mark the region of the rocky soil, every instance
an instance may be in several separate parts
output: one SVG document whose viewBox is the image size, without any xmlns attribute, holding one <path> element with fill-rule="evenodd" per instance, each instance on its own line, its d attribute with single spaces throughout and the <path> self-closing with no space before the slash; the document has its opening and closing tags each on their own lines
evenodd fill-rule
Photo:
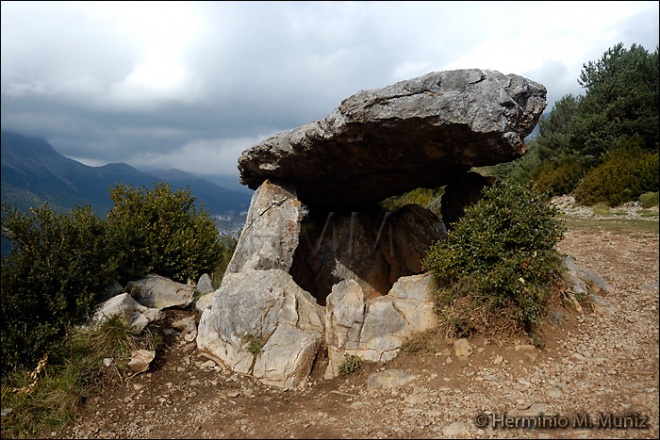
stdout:
<svg viewBox="0 0 660 440">
<path fill-rule="evenodd" d="M 658 438 L 658 361 L 659 357 L 658 292 L 658 233 L 630 229 L 570 227 L 559 247 L 561 252 L 573 256 L 581 270 L 593 270 L 612 286 L 612 291 L 599 293 L 596 303 L 583 303 L 583 313 L 558 305 L 552 319 L 543 325 L 544 349 L 535 348 L 526 337 L 469 338 L 468 355 L 456 356 L 460 345 L 440 331 L 420 339 L 386 365 L 365 365 L 356 372 L 330 380 L 322 380 L 322 358 L 304 390 L 285 390 L 268 387 L 250 377 L 223 372 L 214 362 L 198 355 L 193 346 L 174 333 L 148 372 L 124 380 L 124 384 L 90 401 L 76 424 L 51 436 L 70 438 L 613 438 Z M 167 320 L 175 320 L 193 312 L 170 311 Z"/>
</svg>

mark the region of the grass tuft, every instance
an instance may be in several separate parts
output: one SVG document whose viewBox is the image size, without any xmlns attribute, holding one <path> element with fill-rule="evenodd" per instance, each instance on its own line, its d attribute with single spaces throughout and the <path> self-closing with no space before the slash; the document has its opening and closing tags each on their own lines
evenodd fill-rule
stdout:
<svg viewBox="0 0 660 440">
<path fill-rule="evenodd" d="M 338 367 L 338 370 L 341 375 L 348 375 L 355 372 L 359 370 L 363 367 L 363 363 L 364 363 L 363 359 L 358 356 L 347 354 L 344 358 Z"/>
<path fill-rule="evenodd" d="M 267 338 L 250 334 L 248 334 L 243 338 L 244 344 L 247 344 L 247 350 L 255 356 L 259 353 L 267 342 Z"/>
<path fill-rule="evenodd" d="M 132 350 L 141 348 L 145 349 L 158 350 L 162 342 L 160 335 L 149 327 L 140 335 L 136 335 L 130 331 L 129 327 L 118 318 L 111 318 L 98 328 L 78 328 L 71 330 L 65 339 L 54 348 L 42 370 L 35 375 L 35 371 L 15 370 L 2 377 L 2 410 L 11 409 L 2 419 L 2 438 L 45 438 L 65 425 L 75 421 L 76 410 L 89 398 L 115 386 L 130 372 L 127 366 Z M 107 368 L 103 362 L 103 358 L 113 358 L 113 363 Z"/>
</svg>

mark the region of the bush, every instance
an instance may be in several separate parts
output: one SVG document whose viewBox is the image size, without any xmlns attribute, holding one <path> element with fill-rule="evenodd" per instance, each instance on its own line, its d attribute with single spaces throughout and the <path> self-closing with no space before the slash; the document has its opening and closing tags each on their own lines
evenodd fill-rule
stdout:
<svg viewBox="0 0 660 440">
<path fill-rule="evenodd" d="M 350 354 L 346 354 L 341 362 L 338 367 L 338 372 L 342 375 L 348 375 L 362 368 L 364 362 L 362 358 L 358 356 Z"/>
<path fill-rule="evenodd" d="M 532 174 L 532 179 L 534 180 L 537 190 L 541 192 L 546 192 L 553 196 L 557 196 L 572 193 L 577 186 L 584 172 L 583 167 L 577 157 L 565 157 L 557 161 L 546 161 L 535 170 Z"/>
<path fill-rule="evenodd" d="M 13 242 L 10 254 L 2 260 L 2 281 L 1 310 L 3 374 L 11 367 L 21 367 L 32 368 L 36 363 L 65 332 L 67 327 L 83 321 L 89 313 L 97 298 L 111 282 L 116 268 L 116 261 L 106 242 L 106 224 L 94 216 L 90 206 L 75 209 L 64 215 L 56 215 L 47 205 L 28 214 L 3 206 L 2 232 Z"/>
<path fill-rule="evenodd" d="M 650 192 L 639 195 L 639 200 L 643 208 L 648 208 L 658 206 L 659 202 L 659 192 L 658 191 L 654 192 Z"/>
<path fill-rule="evenodd" d="M 202 273 L 211 272 L 223 255 L 223 248 L 218 240 L 218 232 L 209 214 L 203 210 L 197 212 L 189 190 L 178 190 L 172 193 L 169 183 L 158 183 L 151 192 L 145 188 L 133 189 L 131 185 L 125 186 L 118 186 L 110 190 L 110 196 L 115 205 L 108 215 L 108 224 L 112 242 L 120 258 L 118 278 L 121 283 L 143 277 L 150 273 L 155 273 L 184 283 L 189 279 L 197 280 Z"/>
<path fill-rule="evenodd" d="M 446 240 L 439 241 L 429 248 L 424 260 L 424 268 L 434 274 L 440 285 L 438 305 L 445 315 L 451 317 L 452 322 L 460 323 L 461 331 L 476 329 L 478 319 L 472 312 L 480 309 L 485 321 L 490 312 L 497 310 L 500 316 L 515 310 L 514 320 L 528 328 L 539 320 L 545 311 L 546 300 L 553 281 L 559 278 L 561 259 L 555 247 L 563 235 L 564 226 L 557 216 L 560 211 L 548 202 L 548 196 L 540 194 L 528 184 L 503 181 L 492 187 L 485 187 L 481 200 L 466 209 L 466 214 L 449 234 Z M 460 307 L 464 312 L 450 311 L 452 306 Z"/>
<path fill-rule="evenodd" d="M 584 177 L 575 191 L 576 202 L 587 205 L 593 205 L 599 202 L 603 202 L 613 207 L 628 201 L 636 200 L 642 193 L 659 191 L 659 172 L 658 167 L 659 157 L 658 150 L 652 151 L 641 148 L 641 138 L 635 138 L 626 141 L 619 147 L 608 152 L 602 164 L 590 170 Z"/>
<path fill-rule="evenodd" d="M 66 332 L 68 327 L 83 322 L 88 316 L 97 299 L 114 280 L 124 283 L 144 276 L 152 272 L 181 281 L 196 279 L 204 272 L 224 271 L 237 241 L 230 237 L 219 239 L 217 230 L 209 215 L 195 210 L 189 191 L 171 192 L 169 185 L 160 184 L 152 191 L 121 186 L 111 190 L 111 197 L 116 204 L 106 221 L 96 218 L 89 206 L 74 209 L 67 214 L 56 214 L 47 206 L 33 210 L 30 216 L 2 205 L 3 236 L 12 242 L 10 254 L 2 259 L 2 375 L 14 368 L 31 368 Z"/>
</svg>

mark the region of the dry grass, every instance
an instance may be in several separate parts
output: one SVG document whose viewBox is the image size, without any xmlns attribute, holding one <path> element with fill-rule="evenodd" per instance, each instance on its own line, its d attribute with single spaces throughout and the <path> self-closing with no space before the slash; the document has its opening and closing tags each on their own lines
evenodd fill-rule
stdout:
<svg viewBox="0 0 660 440">
<path fill-rule="evenodd" d="M 14 371 L 2 378 L 2 403 L 3 411 L 11 409 L 2 419 L 2 438 L 47 438 L 64 425 L 73 421 L 79 406 L 90 397 L 112 388 L 122 381 L 130 372 L 127 366 L 132 351 L 139 348 L 155 350 L 162 344 L 160 336 L 147 327 L 142 335 L 133 334 L 124 323 L 117 319 L 110 319 L 97 329 L 84 329 L 80 328 L 73 330 L 49 356 L 49 360 L 40 371 Z M 107 368 L 103 362 L 103 358 L 112 358 L 112 364 Z"/>
</svg>

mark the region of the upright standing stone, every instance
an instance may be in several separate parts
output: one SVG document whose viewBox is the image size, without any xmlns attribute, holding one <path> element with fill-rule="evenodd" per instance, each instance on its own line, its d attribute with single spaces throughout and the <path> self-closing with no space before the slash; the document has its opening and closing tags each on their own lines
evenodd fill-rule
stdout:
<svg viewBox="0 0 660 440">
<path fill-rule="evenodd" d="M 313 361 L 323 339 L 323 311 L 312 296 L 297 285 L 289 273 L 298 243 L 301 215 L 301 204 L 292 191 L 281 185 L 267 181 L 254 193 L 245 226 L 238 241 L 237 247 L 223 278 L 221 285 L 211 298 L 209 306 L 203 306 L 197 337 L 197 348 L 212 355 L 231 371 L 251 374 L 268 384 L 289 388 L 297 387 L 304 383 L 311 370 Z"/>
<path fill-rule="evenodd" d="M 286 186 L 266 181 L 254 193 L 244 228 L 241 233 L 233 256 L 227 268 L 226 273 L 235 273 L 250 269 L 260 270 L 281 269 L 286 271 L 290 269 L 295 251 L 298 245 L 300 228 L 301 212 L 301 203 L 294 192 Z"/>
</svg>

